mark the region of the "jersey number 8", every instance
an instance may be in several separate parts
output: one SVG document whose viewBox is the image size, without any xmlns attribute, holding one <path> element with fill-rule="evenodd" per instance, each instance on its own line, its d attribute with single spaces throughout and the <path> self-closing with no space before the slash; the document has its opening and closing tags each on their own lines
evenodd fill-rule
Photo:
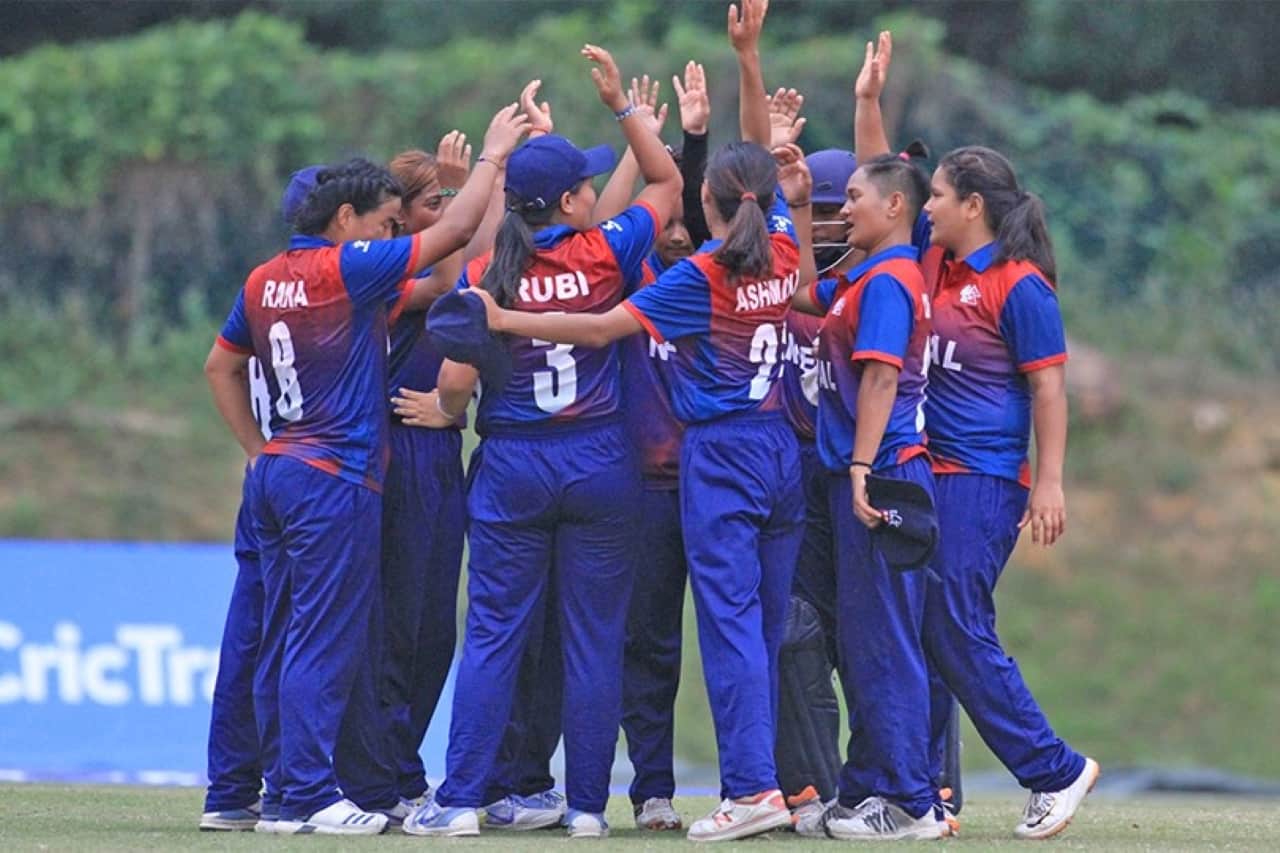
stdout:
<svg viewBox="0 0 1280 853">
<path fill-rule="evenodd" d="M 277 321 L 269 328 L 269 339 L 271 350 L 272 364 L 280 391 L 280 395 L 276 402 L 276 410 L 280 417 L 290 422 L 299 420 L 302 416 L 303 394 L 299 383 L 297 371 L 294 366 L 295 354 L 289 329 L 283 321 Z"/>
</svg>

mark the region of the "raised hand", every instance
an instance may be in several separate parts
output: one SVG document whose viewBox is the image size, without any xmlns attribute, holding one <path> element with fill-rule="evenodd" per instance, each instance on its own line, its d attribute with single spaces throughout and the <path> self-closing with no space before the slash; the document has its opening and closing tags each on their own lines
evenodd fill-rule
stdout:
<svg viewBox="0 0 1280 853">
<path fill-rule="evenodd" d="M 811 199 L 812 177 L 802 150 L 792 142 L 773 148 L 772 153 L 778 165 L 778 181 L 788 205 L 795 207 L 809 204 Z"/>
<path fill-rule="evenodd" d="M 471 166 L 472 146 L 466 142 L 466 134 L 455 129 L 446 134 L 439 142 L 436 153 L 437 163 L 437 179 L 442 189 L 458 190 L 463 186 L 470 171 Z"/>
<path fill-rule="evenodd" d="M 700 135 L 707 133 L 710 114 L 710 105 L 704 69 L 702 65 L 691 60 L 685 66 L 683 85 L 679 76 L 673 76 L 673 85 L 677 96 L 682 128 L 685 132 Z"/>
<path fill-rule="evenodd" d="M 500 167 L 504 167 L 507 158 L 530 127 L 529 119 L 520 108 L 518 103 L 510 103 L 495 114 L 485 134 L 481 158 L 492 163 Z"/>
<path fill-rule="evenodd" d="M 530 137 L 553 133 L 554 127 L 549 103 L 544 100 L 539 104 L 536 99 L 542 80 L 536 79 L 529 82 L 521 92 L 520 105 L 530 122 Z"/>
<path fill-rule="evenodd" d="M 739 53 L 748 52 L 756 50 L 768 7 L 768 0 L 742 0 L 741 15 L 737 4 L 731 4 L 728 11 L 728 34 L 734 50 Z"/>
<path fill-rule="evenodd" d="M 798 117 L 805 98 L 797 90 L 780 88 L 769 99 L 769 114 L 771 130 L 771 148 L 789 144 L 797 141 L 806 122 L 806 118 Z"/>
<path fill-rule="evenodd" d="M 857 99 L 878 100 L 885 84 L 892 59 L 892 39 L 890 31 L 883 31 L 879 34 L 877 43 L 867 42 L 865 52 L 864 62 L 855 82 L 854 93 Z"/>
<path fill-rule="evenodd" d="M 659 82 L 656 78 L 651 82 L 649 76 L 646 74 L 638 80 L 633 77 L 628 92 L 628 99 L 653 133 L 659 134 L 665 122 L 669 110 L 667 104 L 658 105 Z"/>
<path fill-rule="evenodd" d="M 587 44 L 581 49 L 581 54 L 596 65 L 590 72 L 602 103 L 616 113 L 622 111 L 629 105 L 622 85 L 620 72 L 610 53 L 602 47 Z"/>
</svg>

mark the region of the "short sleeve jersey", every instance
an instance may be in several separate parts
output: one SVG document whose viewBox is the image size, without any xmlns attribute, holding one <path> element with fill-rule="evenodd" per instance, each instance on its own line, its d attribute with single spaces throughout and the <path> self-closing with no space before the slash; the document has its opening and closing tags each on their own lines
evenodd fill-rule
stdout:
<svg viewBox="0 0 1280 853">
<path fill-rule="evenodd" d="M 683 425 L 675 415 L 671 405 L 670 394 L 672 360 L 677 352 L 676 346 L 668 341 L 660 343 L 643 331 L 621 340 L 623 403 L 629 437 L 637 451 L 646 488 L 658 490 L 678 489 L 679 463 L 683 434 Z M 646 263 L 640 287 L 650 286 L 655 280 L 652 256 Z"/>
<path fill-rule="evenodd" d="M 640 282 L 644 262 L 662 224 L 655 210 L 642 202 L 591 229 L 579 232 L 567 226 L 550 226 L 535 233 L 535 252 L 518 284 L 510 309 L 535 313 L 604 313 L 620 303 L 625 293 Z M 506 337 L 514 371 L 502 390 L 481 389 L 476 430 L 483 435 L 541 424 L 612 416 L 620 413 L 620 369 L 617 343 L 596 349 L 516 336 Z M 478 286 L 491 259 L 491 253 L 471 261 L 464 271 L 458 287 Z"/>
<path fill-rule="evenodd" d="M 975 472 L 1031 484 L 1027 458 L 1031 425 L 1031 398 L 1026 373 L 1065 362 L 1067 358 L 1063 325 L 1054 286 L 1035 265 L 1025 261 L 993 262 L 999 247 L 992 242 L 961 260 L 946 256 L 939 246 L 929 250 L 923 264 L 932 295 L 933 325 L 929 393 L 925 411 L 935 471 L 942 473 Z"/>
<path fill-rule="evenodd" d="M 816 343 L 822 318 L 793 309 L 787 311 L 782 348 L 783 365 L 780 380 L 781 404 L 788 421 L 800 439 L 811 442 L 815 440 L 818 398 L 818 379 L 816 355 Z"/>
<path fill-rule="evenodd" d="M 289 249 L 256 268 L 249 276 L 216 342 L 228 350 L 255 356 L 263 367 L 270 407 L 269 440 L 263 452 L 289 456 L 345 480 L 380 490 L 385 467 L 387 312 L 415 259 L 418 243 L 414 237 L 333 245 L 322 238 L 294 235 Z"/>
<path fill-rule="evenodd" d="M 858 394 L 866 361 L 879 361 L 899 368 L 898 386 L 890 415 L 875 460 L 870 460 L 876 469 L 893 466 L 925 453 L 924 418 L 930 310 L 915 247 L 899 245 L 875 254 L 849 272 L 850 286 L 836 299 L 821 325 L 818 349 L 820 400 L 818 411 L 818 452 L 824 464 L 830 471 L 845 472 L 853 460 Z"/>
<path fill-rule="evenodd" d="M 781 193 L 776 194 L 766 218 L 774 266 L 765 276 L 735 281 L 713 255 L 721 241 L 709 240 L 695 254 L 672 265 L 654 284 L 637 292 L 623 304 L 657 343 L 675 342 L 671 391 L 673 410 L 684 423 L 704 422 L 735 413 L 781 411 L 781 402 L 776 383 L 781 371 L 780 352 L 784 337 L 785 316 L 799 280 L 798 241 Z"/>
</svg>

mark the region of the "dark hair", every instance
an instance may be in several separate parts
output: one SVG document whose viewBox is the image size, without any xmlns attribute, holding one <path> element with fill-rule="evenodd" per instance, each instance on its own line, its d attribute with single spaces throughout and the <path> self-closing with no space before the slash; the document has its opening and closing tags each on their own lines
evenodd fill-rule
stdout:
<svg viewBox="0 0 1280 853">
<path fill-rule="evenodd" d="M 921 169 L 913 163 L 913 158 L 926 159 L 930 152 L 923 142 L 915 140 L 900 154 L 885 154 L 874 158 L 859 167 L 882 195 L 901 192 L 907 201 L 911 222 L 915 221 L 929 197 L 929 181 Z"/>
<path fill-rule="evenodd" d="M 939 164 L 962 201 L 975 193 L 983 197 L 986 223 L 994 233 L 1000 249 L 994 261 L 998 263 L 1011 259 L 1032 261 L 1051 281 L 1056 281 L 1056 266 L 1051 238 L 1048 231 L 1043 203 L 1038 197 L 1020 188 L 1012 165 L 1003 155 L 991 149 L 979 146 L 966 146 L 948 153 Z"/>
<path fill-rule="evenodd" d="M 400 183 L 403 189 L 402 203 L 408 205 L 433 182 L 437 180 L 438 168 L 436 155 L 417 149 L 402 152 L 394 157 L 389 165 L 389 170 Z"/>
<path fill-rule="evenodd" d="M 506 212 L 494 242 L 492 258 L 478 285 L 491 294 L 500 306 L 509 308 L 517 291 L 519 280 L 535 251 L 534 229 L 549 225 L 560 206 L 556 205 L 539 209 L 527 203 L 523 198 L 509 192 L 506 195 Z M 579 181 L 567 192 L 576 193 L 584 181 Z"/>
<path fill-rule="evenodd" d="M 717 212 L 728 225 L 727 235 L 714 255 L 715 259 L 728 269 L 731 281 L 764 276 L 772 269 L 771 245 L 765 216 L 774 198 L 778 172 L 777 165 L 769 151 L 762 146 L 752 142 L 733 142 L 720 147 L 711 158 L 705 172 L 705 180 Z M 743 196 L 749 193 L 755 196 L 754 200 Z"/>
<path fill-rule="evenodd" d="M 326 167 L 318 172 L 315 185 L 294 216 L 294 228 L 299 234 L 316 235 L 324 231 L 342 204 L 350 203 L 358 214 L 363 214 L 378 207 L 390 197 L 402 197 L 403 189 L 387 169 L 362 158 L 354 158 L 339 165 Z"/>
</svg>

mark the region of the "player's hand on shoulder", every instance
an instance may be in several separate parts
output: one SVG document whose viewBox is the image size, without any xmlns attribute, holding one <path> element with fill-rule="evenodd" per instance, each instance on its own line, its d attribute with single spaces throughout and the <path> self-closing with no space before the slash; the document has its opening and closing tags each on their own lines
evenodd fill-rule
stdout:
<svg viewBox="0 0 1280 853">
<path fill-rule="evenodd" d="M 499 332 L 504 331 L 503 324 L 506 312 L 496 301 L 492 294 L 488 291 L 481 287 L 471 287 L 464 292 L 467 296 L 480 299 L 484 303 L 486 312 L 486 321 L 490 332 Z"/>
</svg>

